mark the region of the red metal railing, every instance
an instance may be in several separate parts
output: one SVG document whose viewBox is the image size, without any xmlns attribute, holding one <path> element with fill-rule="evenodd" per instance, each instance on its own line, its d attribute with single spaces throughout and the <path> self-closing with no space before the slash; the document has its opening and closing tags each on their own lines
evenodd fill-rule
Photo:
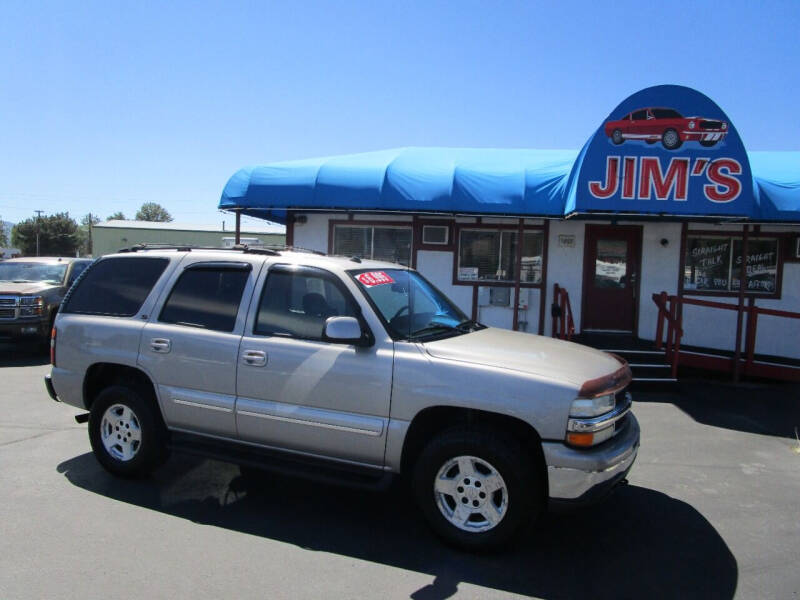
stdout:
<svg viewBox="0 0 800 600">
<path fill-rule="evenodd" d="M 655 345 L 657 350 L 661 350 L 664 330 L 665 321 L 667 325 L 667 336 L 665 352 L 668 359 L 671 365 L 671 373 L 673 378 L 677 378 L 677 370 L 680 353 L 680 343 L 683 335 L 682 322 L 682 311 L 680 317 L 676 317 L 677 307 L 677 302 L 673 302 L 673 299 L 677 300 L 678 296 L 668 296 L 665 291 L 660 294 L 653 294 L 652 298 L 658 308 L 657 327 Z"/>
<path fill-rule="evenodd" d="M 678 364 L 721 370 L 730 370 L 736 378 L 740 372 L 757 376 L 800 381 L 800 367 L 772 363 L 758 362 L 754 360 L 759 315 L 768 315 L 796 319 L 800 319 L 800 313 L 756 307 L 754 298 L 750 298 L 747 307 L 721 302 L 669 295 L 665 292 L 651 296 L 658 309 L 655 347 L 660 350 L 664 345 L 666 355 L 672 366 L 673 377 L 676 377 Z M 680 346 L 683 335 L 683 305 L 691 305 L 736 311 L 742 310 L 746 318 L 744 359 L 738 359 L 736 354 L 731 358 L 707 354 L 687 353 L 681 354 Z M 741 348 L 741 333 L 737 331 L 737 337 L 734 350 Z M 667 326 L 666 341 L 663 340 L 665 322 Z"/>
<path fill-rule="evenodd" d="M 563 340 L 570 340 L 575 333 L 575 329 L 571 306 L 568 292 L 555 283 L 553 289 L 553 303 L 551 308 L 552 322 L 552 337 L 557 337 Z"/>
</svg>

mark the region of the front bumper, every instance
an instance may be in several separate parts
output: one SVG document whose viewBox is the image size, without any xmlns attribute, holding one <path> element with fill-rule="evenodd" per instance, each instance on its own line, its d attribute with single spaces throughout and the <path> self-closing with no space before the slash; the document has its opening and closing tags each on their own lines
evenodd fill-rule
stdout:
<svg viewBox="0 0 800 600">
<path fill-rule="evenodd" d="M 680 136 L 683 141 L 720 141 L 724 139 L 728 133 L 727 130 L 687 130 L 681 132 Z"/>
<path fill-rule="evenodd" d="M 638 422 L 632 413 L 628 413 L 625 428 L 613 438 L 595 448 L 589 449 L 580 449 L 572 448 L 560 442 L 547 442 L 542 444 L 548 473 L 550 503 L 573 504 L 589 504 L 602 498 L 616 485 L 625 478 L 637 456 L 640 440 L 640 430 Z"/>
<path fill-rule="evenodd" d="M 0 339 L 14 339 L 26 337 L 45 337 L 49 335 L 49 324 L 44 320 L 38 317 L 28 319 L 17 319 L 6 321 L 0 321 Z"/>
</svg>

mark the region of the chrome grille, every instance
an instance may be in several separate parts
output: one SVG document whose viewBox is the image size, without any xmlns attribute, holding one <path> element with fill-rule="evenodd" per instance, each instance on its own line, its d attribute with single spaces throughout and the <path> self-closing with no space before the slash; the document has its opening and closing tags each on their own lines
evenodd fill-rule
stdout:
<svg viewBox="0 0 800 600">
<path fill-rule="evenodd" d="M 15 306 L 18 304 L 19 298 L 16 296 L 0 296 L 0 307 Z"/>
<path fill-rule="evenodd" d="M 13 308 L 4 308 L 0 307 L 0 319 L 11 319 L 15 318 L 15 309 Z"/>
</svg>

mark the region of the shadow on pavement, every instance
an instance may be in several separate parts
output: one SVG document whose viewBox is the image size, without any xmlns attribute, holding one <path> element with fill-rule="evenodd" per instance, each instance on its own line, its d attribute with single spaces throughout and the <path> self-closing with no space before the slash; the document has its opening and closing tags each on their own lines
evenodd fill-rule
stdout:
<svg viewBox="0 0 800 600">
<path fill-rule="evenodd" d="M 738 570 L 734 556 L 711 524 L 691 506 L 659 492 L 636 486 L 621 487 L 606 501 L 594 507 L 566 514 L 548 515 L 525 535 L 516 547 L 498 555 L 473 555 L 444 547 L 428 530 L 404 486 L 397 482 L 387 493 L 362 492 L 272 475 L 242 477 L 237 466 L 177 455 L 149 479 L 134 481 L 117 479 L 104 472 L 89 452 L 61 463 L 57 469 L 74 485 L 100 495 L 192 521 L 322 551 L 429 574 L 434 582 L 409 594 L 416 600 L 437 600 L 453 596 L 462 582 L 519 594 L 548 598 L 733 598 L 737 586 Z"/>
<path fill-rule="evenodd" d="M 41 366 L 49 363 L 49 351 L 41 342 L 23 340 L 15 342 L 11 341 L 0 341 L 0 368 L 8 366 L 18 367 L 31 366 Z"/>
<path fill-rule="evenodd" d="M 673 404 L 699 423 L 739 431 L 795 439 L 794 427 L 800 427 L 800 385 L 788 383 L 735 383 L 710 381 L 681 382 L 679 392 L 667 393 L 639 392 L 635 394 L 635 402 L 665 402 Z"/>
</svg>

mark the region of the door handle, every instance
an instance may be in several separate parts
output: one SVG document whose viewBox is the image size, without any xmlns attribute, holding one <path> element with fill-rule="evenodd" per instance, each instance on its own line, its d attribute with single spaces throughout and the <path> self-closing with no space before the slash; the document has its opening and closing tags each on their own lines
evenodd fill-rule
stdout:
<svg viewBox="0 0 800 600">
<path fill-rule="evenodd" d="M 267 354 L 262 351 L 251 350 L 247 350 L 243 352 L 242 359 L 243 363 L 250 366 L 262 367 L 267 364 Z"/>
<path fill-rule="evenodd" d="M 152 351 L 158 353 L 169 353 L 171 349 L 171 340 L 164 338 L 154 338 L 150 340 L 150 346 Z"/>
</svg>

